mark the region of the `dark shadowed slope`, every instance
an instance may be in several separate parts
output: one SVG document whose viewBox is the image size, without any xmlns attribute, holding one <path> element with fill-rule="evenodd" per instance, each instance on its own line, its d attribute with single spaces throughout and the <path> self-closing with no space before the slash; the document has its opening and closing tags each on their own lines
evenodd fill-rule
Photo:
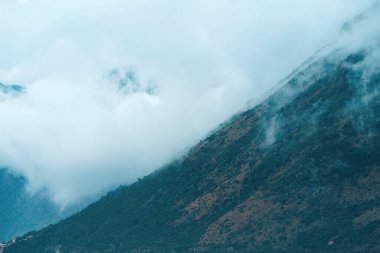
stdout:
<svg viewBox="0 0 380 253">
<path fill-rule="evenodd" d="M 0 169 L 0 241 L 8 240 L 32 230 L 39 229 L 48 225 L 54 223 L 67 216 L 75 210 L 79 210 L 80 209 L 68 210 L 61 212 L 59 207 L 52 203 L 48 197 L 41 194 L 30 195 L 26 190 L 26 181 L 23 177 L 15 176 L 8 173 L 5 169 Z"/>
<path fill-rule="evenodd" d="M 19 238 L 15 244 L 8 244 L 5 253 L 40 253 L 150 252 L 191 252 L 196 251 L 219 252 L 380 252 L 380 86 L 380 69 L 371 60 L 372 52 L 368 50 L 352 54 L 337 52 L 318 60 L 301 70 L 287 81 L 285 86 L 257 107 L 236 116 L 232 120 L 192 149 L 184 159 L 176 162 L 128 187 L 122 187 L 76 215 L 58 224 Z"/>
</svg>

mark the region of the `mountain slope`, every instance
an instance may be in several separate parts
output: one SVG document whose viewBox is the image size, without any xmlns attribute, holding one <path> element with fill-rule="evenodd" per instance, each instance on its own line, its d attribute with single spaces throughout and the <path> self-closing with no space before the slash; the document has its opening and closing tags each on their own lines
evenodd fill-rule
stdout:
<svg viewBox="0 0 380 253">
<path fill-rule="evenodd" d="M 326 57 L 316 60 L 293 75 L 280 90 L 256 107 L 236 116 L 192 149 L 186 157 L 127 187 L 121 187 L 74 216 L 57 224 L 19 238 L 14 244 L 9 243 L 5 249 L 5 253 L 96 252 L 348 252 L 380 252 L 380 68 L 371 61 L 373 53 L 368 50 L 351 54 L 338 51 Z"/>
</svg>

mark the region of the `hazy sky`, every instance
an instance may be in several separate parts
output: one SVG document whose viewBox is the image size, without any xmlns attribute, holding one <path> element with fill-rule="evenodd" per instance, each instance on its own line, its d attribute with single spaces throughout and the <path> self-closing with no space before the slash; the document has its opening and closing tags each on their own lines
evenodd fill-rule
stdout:
<svg viewBox="0 0 380 253">
<path fill-rule="evenodd" d="M 343 23 L 369 7 L 375 1 L 369 0 L 196 0 L 189 1 L 163 0 L 0 0 L 0 82 L 26 86 L 26 93 L 19 97 L 0 101 L 0 165 L 28 178 L 30 191 L 47 191 L 56 203 L 64 205 L 104 191 L 113 185 L 130 183 L 156 169 L 184 152 L 232 114 L 244 109 L 247 101 L 261 99 L 282 78 L 321 47 L 337 40 Z M 108 76 L 114 68 L 135 71 L 140 85 L 146 87 L 153 84 L 157 87 L 155 93 L 121 91 Z"/>
</svg>

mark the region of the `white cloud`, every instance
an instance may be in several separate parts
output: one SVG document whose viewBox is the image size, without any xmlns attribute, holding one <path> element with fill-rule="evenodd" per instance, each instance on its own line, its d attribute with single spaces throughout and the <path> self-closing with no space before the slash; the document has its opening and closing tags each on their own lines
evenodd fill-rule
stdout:
<svg viewBox="0 0 380 253">
<path fill-rule="evenodd" d="M 245 0 L 176 1 L 118 0 L 68 0 L 56 1 L 40 0 L 18 1 L 5 0 L 0 2 L 0 82 L 24 84 L 28 90 L 23 96 L 0 103 L 0 164 L 26 176 L 32 189 L 49 191 L 55 201 L 61 204 L 69 203 L 103 191 L 115 184 L 130 183 L 156 169 L 196 142 L 233 113 L 243 108 L 247 100 L 259 98 L 301 62 L 322 46 L 335 40 L 343 23 L 370 5 L 370 0 L 357 1 L 329 0 L 316 1 L 294 0 L 249 1 Z M 142 92 L 130 94 L 121 93 L 106 77 L 113 68 L 134 68 L 142 84 L 155 83 L 159 91 L 153 95 Z"/>
</svg>

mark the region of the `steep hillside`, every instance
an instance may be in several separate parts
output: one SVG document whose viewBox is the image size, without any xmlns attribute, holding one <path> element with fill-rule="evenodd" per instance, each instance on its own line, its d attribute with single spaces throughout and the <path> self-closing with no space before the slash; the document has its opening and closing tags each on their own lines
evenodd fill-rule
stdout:
<svg viewBox="0 0 380 253">
<path fill-rule="evenodd" d="M 120 188 L 71 218 L 37 232 L 30 233 L 5 247 L 5 253 L 32 253 L 162 252 L 380 252 L 380 69 L 372 60 L 373 53 L 369 50 L 350 54 L 338 51 L 328 56 L 315 60 L 292 75 L 282 88 L 258 106 L 235 117 L 196 146 L 181 160 L 175 162 L 130 186 Z"/>
</svg>

